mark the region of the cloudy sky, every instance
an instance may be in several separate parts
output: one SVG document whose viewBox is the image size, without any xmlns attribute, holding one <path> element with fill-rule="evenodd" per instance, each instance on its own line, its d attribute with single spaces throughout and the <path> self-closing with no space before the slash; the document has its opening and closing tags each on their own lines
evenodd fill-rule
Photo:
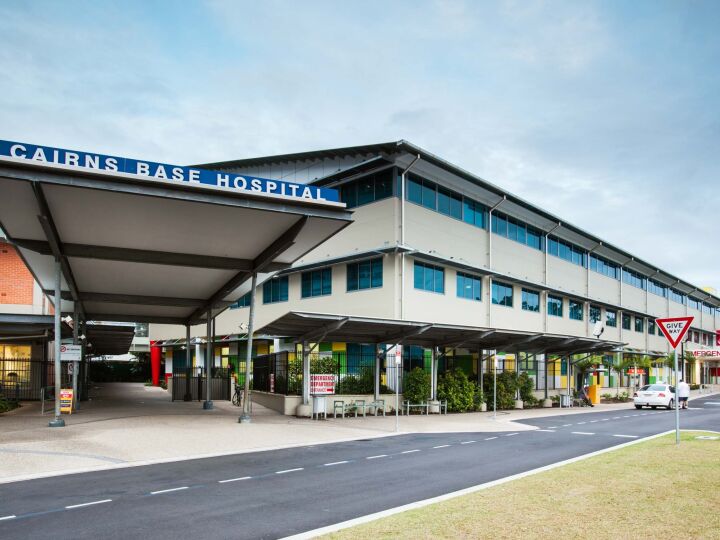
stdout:
<svg viewBox="0 0 720 540">
<path fill-rule="evenodd" d="M 434 1 L 323 2 L 206 0 L 108 2 L 4 0 L 0 3 L 0 138 L 177 163 L 191 163 L 407 139 L 696 284 L 720 289 L 720 252 L 716 246 L 720 220 L 720 2 L 714 1 Z"/>
</svg>

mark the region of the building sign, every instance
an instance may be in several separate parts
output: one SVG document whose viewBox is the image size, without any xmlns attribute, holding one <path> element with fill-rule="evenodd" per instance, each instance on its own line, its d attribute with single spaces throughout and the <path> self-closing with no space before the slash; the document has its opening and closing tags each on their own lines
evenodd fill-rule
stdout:
<svg viewBox="0 0 720 540">
<path fill-rule="evenodd" d="M 62 344 L 60 347 L 60 361 L 76 362 L 81 361 L 81 345 L 70 345 Z"/>
<path fill-rule="evenodd" d="M 335 375 L 331 374 L 310 374 L 310 395 L 330 395 L 335 393 Z"/>
<path fill-rule="evenodd" d="M 720 347 L 720 330 L 716 330 L 716 346 Z"/>
<path fill-rule="evenodd" d="M 642 375 L 646 374 L 646 372 L 644 368 L 630 368 L 626 371 L 628 375 L 636 375 L 640 374 Z"/>
<path fill-rule="evenodd" d="M 322 203 L 339 203 L 339 194 L 337 190 L 277 180 L 273 180 L 224 172 L 97 154 L 0 140 L 0 159 L 13 161 L 30 162 L 66 169 L 139 178 L 145 180 L 165 183 L 194 185 L 258 195 Z"/>
<path fill-rule="evenodd" d="M 61 389 L 60 394 L 60 409 L 61 413 L 65 413 L 72 414 L 72 410 L 73 404 L 74 393 L 72 389 Z"/>
</svg>

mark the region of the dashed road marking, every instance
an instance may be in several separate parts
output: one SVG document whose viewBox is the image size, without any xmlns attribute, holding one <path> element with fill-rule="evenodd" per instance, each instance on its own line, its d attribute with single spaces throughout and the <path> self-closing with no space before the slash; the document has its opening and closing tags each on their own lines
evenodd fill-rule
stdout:
<svg viewBox="0 0 720 540">
<path fill-rule="evenodd" d="M 452 445 L 446 444 L 444 445 L 442 445 L 434 446 L 433 449 L 437 449 L 444 448 L 451 446 Z"/>
<path fill-rule="evenodd" d="M 612 417 L 613 420 L 618 419 L 620 419 L 620 416 L 615 416 L 617 417 Z"/>
<path fill-rule="evenodd" d="M 218 481 L 218 483 L 227 483 L 246 480 L 253 478 L 250 476 L 244 476 L 246 477 L 241 477 L 223 480 Z"/>
<path fill-rule="evenodd" d="M 349 461 L 345 460 L 343 461 L 333 462 L 324 464 L 323 466 L 332 466 L 344 464 L 349 463 Z"/>
<path fill-rule="evenodd" d="M 547 429 L 539 429 L 535 431 L 544 432 L 548 432 L 553 433 L 557 432 L 555 430 Z"/>
<path fill-rule="evenodd" d="M 582 425 L 588 423 L 584 421 L 582 422 L 578 422 L 577 425 Z"/>
<path fill-rule="evenodd" d="M 629 415 L 626 415 L 622 416 L 622 418 L 628 418 L 631 416 Z"/>
<path fill-rule="evenodd" d="M 475 443 L 477 441 L 472 440 L 470 441 L 464 441 L 460 443 L 462 445 Z"/>
<path fill-rule="evenodd" d="M 517 431 L 516 433 L 512 433 L 504 435 L 506 437 L 510 437 L 518 434 Z"/>
<path fill-rule="evenodd" d="M 496 436 L 492 437 L 486 438 L 483 440 L 487 441 L 492 440 L 499 438 Z"/>
<path fill-rule="evenodd" d="M 616 434 L 611 435 L 614 437 L 627 438 L 638 438 L 638 436 L 632 435 Z"/>
<path fill-rule="evenodd" d="M 410 450 L 402 451 L 401 454 L 406 454 L 418 452 L 421 451 L 418 449 L 412 449 L 414 450 Z"/>
<path fill-rule="evenodd" d="M 572 432 L 572 434 L 583 435 L 593 435 L 596 433 L 584 432 Z"/>
<path fill-rule="evenodd" d="M 366 459 L 370 460 L 375 459 L 377 459 L 387 457 L 387 455 L 383 454 L 382 455 L 378 455 L 366 457 Z"/>
<path fill-rule="evenodd" d="M 547 429 L 557 429 L 557 426 L 547 426 Z"/>
<path fill-rule="evenodd" d="M 275 472 L 275 474 L 284 474 L 292 472 L 295 472 L 300 471 L 305 469 L 303 468 L 295 468 L 291 469 L 278 471 Z"/>
<path fill-rule="evenodd" d="M 598 420 L 591 420 L 590 423 L 594 423 L 598 422 Z"/>
<path fill-rule="evenodd" d="M 560 427 L 569 427 L 573 424 L 565 424 Z"/>
<path fill-rule="evenodd" d="M 64 507 L 67 509 L 73 509 L 78 508 L 105 503 L 112 502 L 112 500 L 110 499 L 106 499 L 104 500 L 92 501 L 90 502 L 77 504 L 75 505 L 70 505 Z"/>
<path fill-rule="evenodd" d="M 184 490 L 188 489 L 188 486 L 184 486 L 180 487 L 168 489 L 150 492 L 152 493 L 149 494 L 154 495 L 166 493 Z"/>
<path fill-rule="evenodd" d="M 8 516 L 4 516 L 0 517 L 0 521 L 15 519 L 16 517 L 16 515 L 6 515 Z"/>
<path fill-rule="evenodd" d="M 607 418 L 603 418 L 605 419 L 601 419 L 600 421 L 609 421 L 609 419 Z"/>
</svg>

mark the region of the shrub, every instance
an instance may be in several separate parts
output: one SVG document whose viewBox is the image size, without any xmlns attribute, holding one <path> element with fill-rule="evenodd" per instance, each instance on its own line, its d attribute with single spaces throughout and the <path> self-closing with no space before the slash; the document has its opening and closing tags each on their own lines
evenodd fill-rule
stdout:
<svg viewBox="0 0 720 540">
<path fill-rule="evenodd" d="M 530 407 L 537 405 L 538 401 L 533 394 L 534 386 L 534 381 L 527 373 L 523 372 L 517 377 L 518 391 L 519 389 L 520 397 L 524 404 Z"/>
<path fill-rule="evenodd" d="M 516 372 L 507 371 L 497 374 L 497 403 L 498 409 L 513 409 L 514 405 L 517 388 L 517 376 Z M 484 381 L 483 393 L 486 397 L 488 410 L 492 410 L 493 406 L 493 388 L 494 384 L 493 377 L 486 377 Z"/>
<path fill-rule="evenodd" d="M 473 402 L 473 410 L 480 410 L 482 405 L 485 401 L 486 398 L 480 386 L 476 384 L 473 384 L 474 389 Z"/>
<path fill-rule="evenodd" d="M 468 378 L 464 371 L 460 369 L 455 369 L 444 374 L 438 381 L 438 385 L 437 396 L 439 400 L 447 400 L 447 407 L 449 411 L 458 412 L 462 412 L 475 409 L 475 386 Z"/>
<path fill-rule="evenodd" d="M 417 367 L 405 375 L 403 387 L 403 396 L 405 400 L 408 400 L 412 403 L 419 403 L 429 399 L 431 390 L 431 378 L 429 373 L 418 367 Z"/>
<path fill-rule="evenodd" d="M 18 407 L 19 406 L 17 402 L 8 400 L 0 395 L 0 414 L 14 409 Z"/>
</svg>

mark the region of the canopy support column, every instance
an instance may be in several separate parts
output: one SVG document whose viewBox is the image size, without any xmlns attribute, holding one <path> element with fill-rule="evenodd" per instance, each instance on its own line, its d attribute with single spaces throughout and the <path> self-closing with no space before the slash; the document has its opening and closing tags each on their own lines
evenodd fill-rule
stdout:
<svg viewBox="0 0 720 540">
<path fill-rule="evenodd" d="M 302 389 L 302 397 L 304 405 L 309 405 L 310 399 L 310 366 L 309 351 L 308 347 L 307 342 L 302 342 L 303 372 L 303 376 L 302 380 L 303 384 Z"/>
<path fill-rule="evenodd" d="M 73 389 L 73 410 L 77 410 L 79 401 L 78 386 L 78 378 L 79 362 L 73 361 L 72 385 Z M 75 305 L 73 315 L 73 345 L 79 345 L 79 313 L 77 305 Z"/>
<path fill-rule="evenodd" d="M 185 381 L 186 383 L 185 388 L 184 401 L 188 402 L 192 400 L 191 391 L 191 364 L 192 360 L 191 343 L 190 325 L 188 323 L 186 326 L 186 344 Z M 177 370 L 176 373 L 180 373 Z M 176 375 L 173 373 L 173 377 Z"/>
<path fill-rule="evenodd" d="M 254 321 L 256 301 L 257 272 L 253 272 L 252 276 L 250 294 L 250 304 L 247 334 L 247 345 L 245 369 L 243 400 L 243 411 L 239 419 L 240 423 L 251 423 L 250 394 L 250 383 L 253 339 L 254 327 Z"/>
<path fill-rule="evenodd" d="M 207 310 L 206 333 L 205 375 L 206 391 L 206 398 L 203 404 L 203 410 L 213 410 L 213 403 L 211 397 L 212 367 L 213 362 L 214 348 L 212 332 L 212 303 Z"/>
<path fill-rule="evenodd" d="M 54 367 L 55 379 L 54 383 L 55 389 L 55 414 L 54 419 L 49 422 L 49 427 L 64 427 L 66 422 L 61 418 L 60 405 L 61 377 L 60 347 L 61 343 L 61 270 L 60 261 L 56 258 L 55 263 L 55 280 L 54 303 Z"/>
<path fill-rule="evenodd" d="M 431 395 L 430 397 L 431 401 L 435 401 L 437 398 L 437 365 L 438 361 L 437 354 L 437 347 L 433 347 L 431 351 Z"/>
<path fill-rule="evenodd" d="M 549 396 L 548 393 L 548 366 L 549 368 L 548 360 L 548 356 L 547 354 L 543 354 L 544 368 L 544 399 L 547 400 Z"/>
<path fill-rule="evenodd" d="M 383 355 L 381 352 L 381 347 L 378 343 L 376 346 L 376 354 L 374 384 L 374 400 L 377 402 L 380 398 L 380 384 L 381 364 Z"/>
</svg>

